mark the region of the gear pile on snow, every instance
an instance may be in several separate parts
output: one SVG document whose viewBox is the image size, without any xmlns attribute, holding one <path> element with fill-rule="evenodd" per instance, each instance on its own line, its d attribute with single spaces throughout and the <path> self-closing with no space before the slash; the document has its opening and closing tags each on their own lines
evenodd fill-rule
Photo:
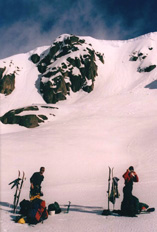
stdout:
<svg viewBox="0 0 157 232">
<path fill-rule="evenodd" d="M 21 216 L 17 221 L 19 223 L 21 223 L 21 218 L 22 220 L 23 218 L 22 223 L 24 219 L 28 224 L 36 224 L 43 221 L 44 220 L 48 218 L 48 211 L 46 207 L 46 203 L 45 201 L 38 198 L 36 198 L 32 201 L 29 201 L 24 199 L 21 203 L 20 201 L 20 209 L 21 207 L 19 214 L 20 212 Z"/>
<path fill-rule="evenodd" d="M 40 222 L 42 222 L 48 218 L 48 215 L 54 214 L 58 214 L 62 211 L 58 202 L 54 202 L 54 203 L 48 205 L 48 210 L 46 207 L 46 202 L 43 200 L 37 197 L 32 200 L 24 200 L 20 202 L 20 210 L 19 214 L 21 214 L 21 216 L 17 217 L 16 222 L 23 224 L 26 223 L 30 224 L 34 224 L 34 225 Z"/>
</svg>

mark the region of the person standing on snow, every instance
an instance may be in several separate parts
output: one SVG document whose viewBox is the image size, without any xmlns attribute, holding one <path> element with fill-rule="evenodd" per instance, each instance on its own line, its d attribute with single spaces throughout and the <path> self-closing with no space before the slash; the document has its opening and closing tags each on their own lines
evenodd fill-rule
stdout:
<svg viewBox="0 0 157 232">
<path fill-rule="evenodd" d="M 43 196 L 43 193 L 41 191 L 41 184 L 44 179 L 43 172 L 44 174 L 45 168 L 43 167 L 41 167 L 39 172 L 35 172 L 30 179 L 31 186 L 30 187 L 30 195 L 31 197 L 34 196 L 38 195 Z"/>
<path fill-rule="evenodd" d="M 133 166 L 130 166 L 127 170 L 123 175 L 124 181 L 125 179 L 125 185 L 123 189 L 123 200 L 121 206 L 121 211 L 122 215 L 126 216 L 130 216 L 132 217 L 137 216 L 135 215 L 139 213 L 139 199 L 132 195 L 133 186 L 133 182 L 138 182 L 139 180 L 139 179 L 135 171 Z"/>
</svg>

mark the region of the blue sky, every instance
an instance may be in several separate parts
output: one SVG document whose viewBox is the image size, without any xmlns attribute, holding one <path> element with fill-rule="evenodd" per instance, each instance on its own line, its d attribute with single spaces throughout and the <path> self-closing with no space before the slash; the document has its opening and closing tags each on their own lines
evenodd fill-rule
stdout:
<svg viewBox="0 0 157 232">
<path fill-rule="evenodd" d="M 0 46 L 1 50 L 0 54 L 0 58 L 4 58 L 11 55 L 28 51 L 39 46 L 52 44 L 55 39 L 61 34 L 66 33 L 84 36 L 91 36 L 98 39 L 113 40 L 122 40 L 129 39 L 151 32 L 157 31 L 157 13 L 156 15 L 157 4 L 157 0 L 78 0 L 2 0 L 0 2 Z"/>
</svg>

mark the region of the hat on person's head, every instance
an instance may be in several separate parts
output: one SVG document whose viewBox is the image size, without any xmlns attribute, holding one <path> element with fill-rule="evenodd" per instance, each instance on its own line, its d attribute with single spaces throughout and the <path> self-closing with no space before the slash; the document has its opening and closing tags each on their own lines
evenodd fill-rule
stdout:
<svg viewBox="0 0 157 232">
<path fill-rule="evenodd" d="M 134 167 L 132 166 L 130 166 L 129 169 L 130 171 L 134 171 Z"/>
</svg>

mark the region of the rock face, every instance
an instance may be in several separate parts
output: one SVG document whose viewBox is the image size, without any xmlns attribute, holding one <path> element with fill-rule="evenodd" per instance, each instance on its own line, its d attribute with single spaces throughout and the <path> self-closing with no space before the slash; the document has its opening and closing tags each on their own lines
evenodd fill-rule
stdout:
<svg viewBox="0 0 157 232">
<path fill-rule="evenodd" d="M 3 115 L 0 119 L 0 121 L 4 124 L 16 124 L 29 128 L 33 128 L 39 126 L 39 123 L 43 123 L 45 119 L 46 121 L 48 118 L 44 115 L 29 114 L 21 116 L 19 114 L 25 111 L 37 111 L 39 110 L 37 106 L 29 106 L 31 107 L 19 108 L 21 109 L 12 110 Z"/>
<path fill-rule="evenodd" d="M 15 88 L 15 84 L 16 74 L 17 76 L 20 71 L 20 69 L 17 65 L 16 67 L 11 59 L 10 61 L 7 65 L 5 61 L 4 63 L 1 63 L 1 66 L 2 64 L 3 66 L 5 62 L 5 64 L 6 65 L 2 67 L 2 65 L 0 68 L 0 93 L 7 95 L 11 94 Z"/>
<path fill-rule="evenodd" d="M 6 75 L 4 75 L 4 71 L 6 70 L 6 67 L 2 68 L 0 68 L 0 93 L 7 95 L 11 94 L 15 87 L 15 73 L 10 74 Z"/>
<path fill-rule="evenodd" d="M 48 103 L 55 103 L 61 100 L 65 100 L 68 93 L 70 96 L 70 91 L 76 92 L 82 89 L 84 91 L 89 93 L 93 90 L 94 86 L 94 82 L 97 75 L 97 71 L 98 67 L 96 64 L 96 59 L 99 59 L 103 64 L 104 62 L 103 55 L 95 51 L 90 44 L 86 44 L 85 40 L 81 40 L 79 37 L 71 35 L 65 35 L 58 38 L 50 48 L 38 57 L 38 54 L 33 54 L 30 58 L 32 62 L 37 64 L 38 71 L 41 73 L 40 86 L 40 90 L 43 96 L 44 100 Z"/>
<path fill-rule="evenodd" d="M 147 53 L 142 51 L 136 51 L 132 53 L 130 59 L 128 60 L 135 62 L 135 61 L 139 61 L 140 63 L 139 68 L 138 66 L 137 70 L 139 73 L 146 72 L 150 72 L 157 67 L 155 66 L 157 65 L 152 65 L 152 64 L 148 66 L 146 65 L 145 65 L 144 61 L 148 59 L 146 58 L 149 57 L 149 52 L 153 50 L 153 47 L 148 47 L 147 49 Z"/>
</svg>

